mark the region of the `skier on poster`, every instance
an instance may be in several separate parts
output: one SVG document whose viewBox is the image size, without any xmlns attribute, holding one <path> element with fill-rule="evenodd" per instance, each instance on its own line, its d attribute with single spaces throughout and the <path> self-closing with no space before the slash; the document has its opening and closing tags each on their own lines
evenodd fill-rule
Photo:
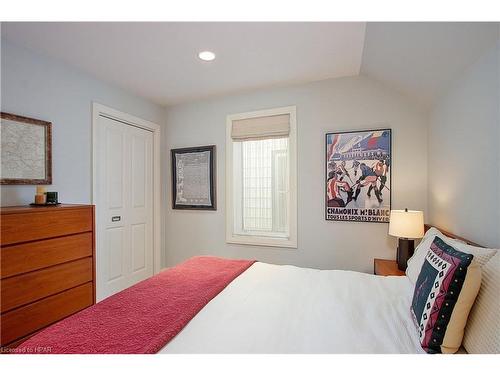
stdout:
<svg viewBox="0 0 500 375">
<path fill-rule="evenodd" d="M 339 181 L 343 181 L 346 176 L 348 177 L 352 184 L 353 182 L 348 171 L 346 167 L 346 161 L 344 160 L 339 164 L 341 165 L 336 166 L 335 171 L 339 177 L 337 178 Z"/>
<path fill-rule="evenodd" d="M 353 160 L 352 166 L 351 169 L 354 169 L 354 175 L 356 178 L 357 174 L 360 164 L 360 162 L 356 160 Z"/>
<path fill-rule="evenodd" d="M 378 176 L 377 175 L 372 168 L 368 167 L 365 163 L 361 163 L 360 166 L 361 175 L 357 182 L 358 186 L 357 187 L 356 192 L 353 198 L 356 201 L 361 191 L 361 187 L 369 186 L 368 197 L 372 196 L 371 195 L 371 190 L 373 189 L 380 205 L 383 201 L 378 188 L 377 187 Z"/>
<path fill-rule="evenodd" d="M 328 207 L 346 207 L 353 198 L 353 192 L 348 182 L 338 179 L 339 172 L 334 171 L 330 171 L 328 177 L 327 188 L 328 198 Z M 345 202 L 341 194 L 341 189 L 347 193 L 347 199 Z"/>
<path fill-rule="evenodd" d="M 390 163 L 390 162 L 387 158 L 384 162 L 384 172 L 382 176 L 380 176 L 381 184 L 379 188 L 381 194 L 382 196 L 383 189 L 386 188 L 389 190 L 389 188 L 387 188 L 385 184 L 386 184 L 387 180 L 387 174 L 389 173 Z"/>
<path fill-rule="evenodd" d="M 379 160 L 374 164 L 372 168 L 374 172 L 380 180 L 379 192 L 381 197 L 387 179 L 387 177 L 388 167 L 384 160 Z M 369 198 L 371 196 L 371 192 L 373 188 L 373 185 L 370 185 L 370 186 L 367 194 Z"/>
</svg>

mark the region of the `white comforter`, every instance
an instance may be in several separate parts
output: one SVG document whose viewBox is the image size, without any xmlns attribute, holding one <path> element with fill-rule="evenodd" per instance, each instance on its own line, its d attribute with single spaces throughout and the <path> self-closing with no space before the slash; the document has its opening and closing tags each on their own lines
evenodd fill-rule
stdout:
<svg viewBox="0 0 500 375">
<path fill-rule="evenodd" d="M 289 266 L 272 265 L 258 262 L 237 278 L 199 312 L 191 321 L 160 353 L 423 353 L 419 343 L 417 333 L 410 316 L 410 307 L 413 289 L 407 277 L 384 277 L 349 271 L 331 270 L 319 270 Z"/>
</svg>

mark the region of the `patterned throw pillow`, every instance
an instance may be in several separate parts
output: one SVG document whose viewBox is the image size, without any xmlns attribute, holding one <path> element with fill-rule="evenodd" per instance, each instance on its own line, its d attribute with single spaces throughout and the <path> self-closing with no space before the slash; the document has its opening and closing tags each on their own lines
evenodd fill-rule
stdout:
<svg viewBox="0 0 500 375">
<path fill-rule="evenodd" d="M 461 344 L 468 315 L 478 292 L 481 281 L 481 270 L 478 264 L 473 261 L 473 255 L 459 251 L 448 245 L 440 238 L 436 236 L 427 253 L 415 286 L 411 309 L 411 314 L 418 331 L 422 348 L 429 353 L 453 353 L 457 351 Z"/>
<path fill-rule="evenodd" d="M 425 259 L 427 253 L 435 237 L 437 236 L 443 240 L 447 244 L 460 251 L 473 255 L 475 260 L 482 268 L 496 253 L 498 249 L 481 248 L 466 244 L 459 240 L 446 236 L 436 228 L 433 227 L 428 230 L 415 250 L 414 254 L 408 261 L 408 266 L 406 270 L 406 274 L 413 284 L 415 284 Z"/>
</svg>

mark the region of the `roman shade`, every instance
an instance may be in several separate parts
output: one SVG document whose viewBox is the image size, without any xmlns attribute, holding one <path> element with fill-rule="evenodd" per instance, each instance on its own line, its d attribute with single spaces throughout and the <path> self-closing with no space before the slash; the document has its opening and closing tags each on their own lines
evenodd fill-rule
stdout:
<svg viewBox="0 0 500 375">
<path fill-rule="evenodd" d="M 260 117 L 256 117 L 237 120 L 232 120 L 231 137 L 234 141 L 257 140 L 273 138 L 286 137 L 290 134 L 290 114 L 281 114 L 279 115 L 266 116 Z"/>
</svg>

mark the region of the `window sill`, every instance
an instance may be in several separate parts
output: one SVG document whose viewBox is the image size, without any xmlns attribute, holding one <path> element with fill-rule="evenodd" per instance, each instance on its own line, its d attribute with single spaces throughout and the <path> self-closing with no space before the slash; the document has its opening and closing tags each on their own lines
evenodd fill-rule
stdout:
<svg viewBox="0 0 500 375">
<path fill-rule="evenodd" d="M 226 239 L 226 243 L 245 245 L 259 246 L 272 247 L 293 248 L 297 249 L 297 241 L 292 239 L 286 238 L 273 238 L 262 236 L 256 236 L 234 235 L 229 235 Z"/>
</svg>

